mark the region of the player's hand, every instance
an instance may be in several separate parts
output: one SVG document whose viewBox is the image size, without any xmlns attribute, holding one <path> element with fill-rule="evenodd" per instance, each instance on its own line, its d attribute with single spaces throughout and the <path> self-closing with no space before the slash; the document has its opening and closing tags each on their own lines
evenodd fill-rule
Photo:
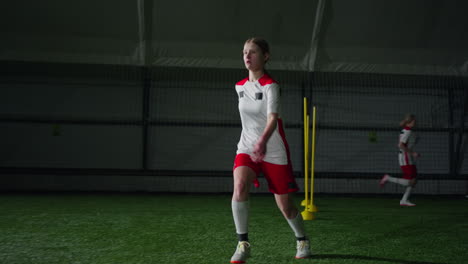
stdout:
<svg viewBox="0 0 468 264">
<path fill-rule="evenodd" d="M 412 152 L 412 156 L 415 158 L 419 158 L 420 156 L 420 154 L 416 152 Z"/>
<path fill-rule="evenodd" d="M 266 144 L 262 142 L 259 142 L 255 144 L 252 155 L 252 160 L 255 162 L 259 162 L 263 161 L 264 157 L 265 157 L 266 149 Z"/>
</svg>

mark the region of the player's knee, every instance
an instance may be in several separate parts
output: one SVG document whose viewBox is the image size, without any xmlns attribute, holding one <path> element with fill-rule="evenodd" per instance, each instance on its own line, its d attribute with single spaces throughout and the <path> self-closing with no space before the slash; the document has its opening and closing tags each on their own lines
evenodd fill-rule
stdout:
<svg viewBox="0 0 468 264">
<path fill-rule="evenodd" d="M 293 219 L 297 217 L 298 211 L 296 208 L 288 208 L 288 210 L 284 211 L 283 214 L 284 214 L 286 218 L 291 219 Z"/>
<path fill-rule="evenodd" d="M 295 218 L 297 215 L 298 211 L 296 207 L 289 204 L 283 204 L 285 205 L 280 205 L 279 208 L 284 216 L 289 219 Z"/>
<path fill-rule="evenodd" d="M 243 197 L 247 194 L 249 190 L 248 188 L 249 188 L 248 184 L 242 181 L 239 181 L 234 183 L 234 196 L 237 197 Z"/>
</svg>

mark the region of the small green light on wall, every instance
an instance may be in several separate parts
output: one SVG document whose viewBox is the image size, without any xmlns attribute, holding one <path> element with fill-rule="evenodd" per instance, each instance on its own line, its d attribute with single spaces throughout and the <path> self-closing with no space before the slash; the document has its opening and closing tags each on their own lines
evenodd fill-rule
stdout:
<svg viewBox="0 0 468 264">
<path fill-rule="evenodd" d="M 59 124 L 54 124 L 56 125 L 53 125 L 52 131 L 52 135 L 55 136 L 61 136 L 61 128 Z"/>
<path fill-rule="evenodd" d="M 368 135 L 369 142 L 370 142 L 374 143 L 377 142 L 377 135 L 376 131 L 370 131 Z"/>
</svg>

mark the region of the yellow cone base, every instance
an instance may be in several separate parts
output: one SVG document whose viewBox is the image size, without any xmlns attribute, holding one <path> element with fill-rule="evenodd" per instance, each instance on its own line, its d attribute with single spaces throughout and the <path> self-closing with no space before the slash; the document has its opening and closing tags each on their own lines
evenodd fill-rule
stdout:
<svg viewBox="0 0 468 264">
<path fill-rule="evenodd" d="M 318 208 L 314 205 L 313 204 L 310 206 L 311 210 L 310 208 L 311 212 L 318 212 Z"/>
<path fill-rule="evenodd" d="M 315 218 L 312 212 L 310 212 L 305 210 L 302 212 L 301 213 L 303 220 L 311 220 L 315 219 Z"/>
<path fill-rule="evenodd" d="M 318 209 L 314 204 L 310 205 L 309 203 L 309 208 L 311 208 L 310 211 L 313 212 L 318 212 Z M 307 202 L 306 200 L 302 200 L 301 205 L 302 206 L 307 208 L 308 203 Z"/>
</svg>

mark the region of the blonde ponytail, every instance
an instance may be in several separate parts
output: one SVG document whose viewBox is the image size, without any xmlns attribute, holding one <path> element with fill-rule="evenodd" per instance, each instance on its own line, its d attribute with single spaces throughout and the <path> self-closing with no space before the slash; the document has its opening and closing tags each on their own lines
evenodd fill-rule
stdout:
<svg viewBox="0 0 468 264">
<path fill-rule="evenodd" d="M 404 127 L 411 122 L 416 119 L 416 116 L 413 114 L 407 114 L 404 119 L 400 122 L 400 127 Z"/>
</svg>

